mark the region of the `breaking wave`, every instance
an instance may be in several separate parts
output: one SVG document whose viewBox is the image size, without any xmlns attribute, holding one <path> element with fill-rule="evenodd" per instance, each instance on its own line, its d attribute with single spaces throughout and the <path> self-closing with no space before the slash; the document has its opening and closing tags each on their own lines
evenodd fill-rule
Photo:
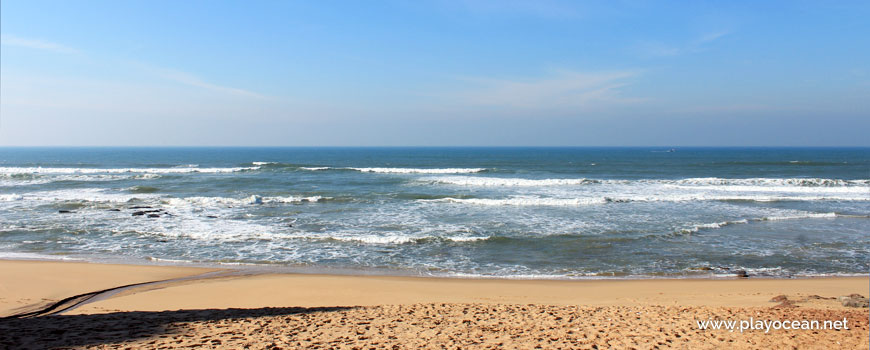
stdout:
<svg viewBox="0 0 870 350">
<path fill-rule="evenodd" d="M 493 187 L 497 186 L 512 187 L 519 187 L 554 186 L 577 185 L 582 185 L 596 183 L 601 181 L 582 178 L 574 179 L 534 179 L 512 178 L 480 177 L 458 176 L 456 177 L 445 177 L 422 179 L 425 181 L 435 183 L 464 186 L 470 186 Z"/>
<path fill-rule="evenodd" d="M 345 168 L 362 172 L 381 173 L 417 174 L 447 174 L 470 173 L 477 173 L 485 171 L 485 168 L 434 168 L 430 169 L 424 168 L 352 168 Z"/>
<path fill-rule="evenodd" d="M 316 171 L 332 169 L 329 167 L 300 167 L 300 169 L 312 171 Z"/>
<path fill-rule="evenodd" d="M 14 194 L 0 194 L 0 202 L 7 201 L 13 201 L 22 200 L 24 197 L 22 195 Z"/>
<path fill-rule="evenodd" d="M 119 203 L 130 202 L 138 200 L 158 200 L 169 205 L 181 205 L 220 206 L 267 204 L 280 203 L 296 203 L 321 202 L 330 199 L 330 197 L 314 196 L 265 196 L 253 195 L 242 198 L 216 197 L 196 197 L 168 198 L 162 197 L 155 193 L 158 189 L 145 188 L 141 186 L 124 189 L 134 194 L 113 192 L 99 189 L 87 189 L 44 191 L 21 194 L 0 194 L 0 201 L 17 201 L 21 200 L 63 202 L 96 202 Z"/>
<path fill-rule="evenodd" d="M 114 193 L 99 189 L 71 189 L 69 190 L 44 191 L 32 192 L 18 195 L 14 194 L 6 196 L 4 200 L 4 195 L 0 195 L 0 201 L 11 201 L 15 200 L 26 201 L 69 202 L 92 202 L 115 203 L 121 203 L 147 199 L 156 198 L 157 194 L 143 193 L 133 195 L 125 193 Z"/>
<path fill-rule="evenodd" d="M 0 174 L 116 174 L 129 173 L 152 174 L 192 173 L 229 173 L 253 170 L 259 169 L 261 167 L 242 167 L 220 168 L 193 168 L 189 167 L 181 168 L 59 168 L 37 167 L 0 167 Z"/>
<path fill-rule="evenodd" d="M 485 172 L 488 169 L 482 168 L 402 168 L 380 167 L 369 167 L 365 168 L 355 167 L 339 167 L 319 166 L 317 167 L 298 167 L 302 170 L 313 171 L 336 170 L 346 170 L 370 173 L 382 173 L 405 174 L 450 174 L 473 173 Z"/>
<path fill-rule="evenodd" d="M 739 179 L 717 178 L 690 178 L 673 180 L 659 179 L 617 180 L 577 178 L 532 179 L 488 177 L 456 176 L 448 177 L 425 178 L 421 180 L 433 183 L 464 186 L 494 187 L 495 186 L 512 187 L 563 186 L 596 184 L 641 185 L 669 185 L 692 186 L 771 186 L 822 187 L 870 187 L 870 180 L 866 179 L 851 180 L 814 178 L 755 178 Z"/>
<path fill-rule="evenodd" d="M 473 198 L 460 198 L 448 197 L 437 199 L 421 199 L 418 201 L 435 202 L 444 202 L 465 204 L 493 206 L 577 206 L 607 203 L 603 198 L 519 198 L 497 199 Z"/>
<path fill-rule="evenodd" d="M 113 181 L 134 179 L 135 180 L 142 180 L 155 179 L 161 176 L 155 173 L 133 174 L 51 174 L 27 173 L 0 173 L 0 186 L 9 187 L 37 185 L 55 182 L 90 182 Z"/>
<path fill-rule="evenodd" d="M 271 204 L 278 203 L 286 203 L 288 204 L 297 203 L 318 202 L 328 200 L 328 197 L 314 196 L 305 197 L 287 196 L 264 197 L 257 195 L 253 195 L 243 198 L 213 197 L 196 197 L 174 198 L 166 198 L 162 200 L 166 204 L 173 206 L 187 206 L 191 205 L 206 206 L 221 206 L 244 205 Z"/>
<path fill-rule="evenodd" d="M 619 197 L 610 197 L 606 196 L 596 197 L 566 198 L 522 197 L 516 197 L 500 199 L 472 198 L 461 198 L 449 197 L 437 199 L 422 199 L 418 201 L 439 202 L 444 202 L 475 205 L 502 206 L 577 206 L 616 203 L 641 202 L 679 202 L 702 201 L 741 201 L 764 202 L 797 201 L 870 201 L 870 198 L 864 197 L 842 196 L 771 196 L 737 195 L 724 196 L 720 195 L 690 194 L 686 195 L 641 196 Z"/>
<path fill-rule="evenodd" d="M 427 236 L 421 237 L 417 236 L 397 235 L 286 235 L 282 238 L 288 238 L 314 240 L 329 240 L 345 242 L 352 242 L 377 245 L 389 245 L 413 243 L 423 243 L 433 241 L 456 242 L 466 242 L 483 241 L 492 238 L 488 236 Z"/>
<path fill-rule="evenodd" d="M 705 229 L 716 229 L 731 225 L 740 224 L 746 224 L 750 222 L 772 221 L 793 220 L 799 219 L 818 218 L 854 217 L 866 218 L 868 216 L 842 215 L 832 212 L 826 213 L 801 213 L 792 215 L 774 216 L 769 216 L 758 218 L 737 220 L 733 221 L 725 221 L 721 222 L 695 225 L 690 228 L 680 230 L 679 233 L 696 233 Z"/>
<path fill-rule="evenodd" d="M 793 215 L 781 216 L 776 216 L 766 217 L 759 219 L 762 221 L 773 221 L 788 220 L 808 218 L 834 218 L 838 216 L 836 213 L 831 212 L 829 213 L 810 213 Z"/>
</svg>

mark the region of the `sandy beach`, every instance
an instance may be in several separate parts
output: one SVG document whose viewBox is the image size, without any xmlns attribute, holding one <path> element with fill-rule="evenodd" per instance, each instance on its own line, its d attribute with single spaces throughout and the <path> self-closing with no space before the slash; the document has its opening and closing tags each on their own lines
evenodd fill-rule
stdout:
<svg viewBox="0 0 870 350">
<path fill-rule="evenodd" d="M 844 307 L 836 297 L 855 294 L 867 297 L 869 278 L 733 279 L 565 280 L 458 279 L 384 276 L 352 276 L 267 273 L 249 274 L 205 268 L 95 264 L 72 262 L 0 261 L 0 317 L 33 313 L 34 317 L 10 317 L 0 320 L 0 346 L 11 348 L 288 348 L 667 348 L 716 348 L 724 346 L 743 348 L 868 348 L 868 308 Z M 698 321 L 843 321 L 848 329 L 748 329 L 741 331 L 699 329 Z M 43 313 L 52 304 L 73 296 L 83 296 Z M 115 287 L 154 281 L 121 289 L 110 290 Z M 105 293 L 87 294 L 108 289 Z"/>
</svg>

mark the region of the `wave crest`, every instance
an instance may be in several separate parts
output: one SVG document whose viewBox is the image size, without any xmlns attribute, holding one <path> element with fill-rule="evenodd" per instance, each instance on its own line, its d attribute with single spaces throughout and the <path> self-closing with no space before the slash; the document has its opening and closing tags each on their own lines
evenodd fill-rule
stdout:
<svg viewBox="0 0 870 350">
<path fill-rule="evenodd" d="M 599 184 L 620 185 L 670 185 L 693 186 L 756 186 L 779 187 L 787 186 L 800 187 L 870 187 L 870 180 L 866 179 L 851 180 L 816 178 L 757 178 L 735 179 L 710 177 L 706 178 L 690 178 L 673 180 L 665 179 L 639 179 L 635 180 L 619 179 L 556 178 L 538 179 L 489 177 L 455 176 L 453 177 L 443 177 L 425 178 L 421 180 L 433 183 L 464 186 L 473 186 L 488 187 L 493 186 L 516 187 L 561 186 Z"/>
<path fill-rule="evenodd" d="M 715 195 L 691 194 L 689 195 L 609 197 L 608 196 L 594 197 L 568 198 L 524 197 L 515 197 L 499 199 L 475 198 L 461 198 L 449 197 L 437 199 L 421 199 L 417 201 L 432 202 L 443 202 L 474 205 L 499 206 L 580 206 L 613 203 L 648 202 L 679 202 L 702 201 L 740 201 L 763 202 L 798 201 L 868 201 L 870 198 L 859 198 L 847 196 L 766 196 L 744 195 Z"/>
<path fill-rule="evenodd" d="M 269 197 L 265 197 L 257 195 L 253 195 L 243 198 L 215 197 L 199 197 L 167 198 L 162 201 L 171 206 L 187 206 L 194 205 L 207 207 L 214 206 L 252 205 L 282 203 L 292 204 L 297 203 L 319 202 L 329 199 L 328 197 L 314 196 L 304 197 L 288 196 L 284 197 L 280 196 Z"/>
<path fill-rule="evenodd" d="M 351 168 L 345 168 L 362 172 L 381 173 L 417 174 L 447 174 L 470 173 L 477 173 L 485 171 L 485 168 L 407 168 L 387 168 L 383 167 L 379 168 L 378 167 L 368 168 L 359 168 L 349 167 Z"/>
<path fill-rule="evenodd" d="M 128 173 L 151 174 L 191 173 L 229 173 L 261 169 L 259 167 L 243 167 L 221 168 L 193 168 L 189 167 L 179 168 L 55 168 L 33 167 L 0 167 L 0 174 L 115 174 Z"/>
</svg>

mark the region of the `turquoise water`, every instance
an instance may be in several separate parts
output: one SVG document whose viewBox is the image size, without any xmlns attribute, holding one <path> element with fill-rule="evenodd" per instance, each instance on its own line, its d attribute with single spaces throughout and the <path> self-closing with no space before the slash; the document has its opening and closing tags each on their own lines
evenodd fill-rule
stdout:
<svg viewBox="0 0 870 350">
<path fill-rule="evenodd" d="M 797 275 L 866 274 L 870 269 L 870 149 L 726 148 L 313 148 L 0 148 L 0 257 L 105 260 L 132 262 L 183 262 L 203 264 L 245 264 L 431 275 L 559 278 L 667 276 L 702 276 L 744 269 L 755 275 L 784 277 Z"/>
</svg>

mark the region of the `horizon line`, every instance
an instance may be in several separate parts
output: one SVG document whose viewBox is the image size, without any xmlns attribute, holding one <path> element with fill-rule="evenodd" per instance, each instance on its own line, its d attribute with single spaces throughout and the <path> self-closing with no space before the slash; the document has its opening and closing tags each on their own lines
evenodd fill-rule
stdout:
<svg viewBox="0 0 870 350">
<path fill-rule="evenodd" d="M 870 145 L 623 145 L 618 146 L 610 145 L 0 145 L 0 148 L 669 148 L 673 149 L 684 148 L 870 148 Z"/>
</svg>

